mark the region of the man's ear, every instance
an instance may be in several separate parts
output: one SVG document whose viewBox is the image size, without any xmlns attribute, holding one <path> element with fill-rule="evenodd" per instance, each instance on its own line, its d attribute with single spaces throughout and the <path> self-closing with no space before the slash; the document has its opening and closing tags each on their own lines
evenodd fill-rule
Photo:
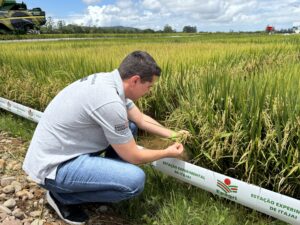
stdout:
<svg viewBox="0 0 300 225">
<path fill-rule="evenodd" d="M 141 79 L 139 75 L 135 75 L 130 78 L 130 79 L 133 84 L 135 84 Z"/>
</svg>

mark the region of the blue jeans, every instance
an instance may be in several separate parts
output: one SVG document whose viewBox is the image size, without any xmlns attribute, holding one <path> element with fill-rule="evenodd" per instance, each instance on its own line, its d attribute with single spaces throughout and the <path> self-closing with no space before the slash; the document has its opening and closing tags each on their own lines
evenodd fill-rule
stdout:
<svg viewBox="0 0 300 225">
<path fill-rule="evenodd" d="M 122 200 L 129 199 L 141 193 L 144 189 L 145 175 L 142 169 L 137 166 L 131 164 L 120 159 L 114 151 L 112 147 L 108 147 L 106 156 L 102 157 L 95 153 L 82 155 L 61 164 L 58 168 L 55 180 L 49 179 L 45 179 L 45 185 L 41 186 L 48 190 L 49 190 L 57 200 L 66 205 L 78 204 L 92 202 L 118 202 Z M 134 123 L 130 123 L 130 129 L 135 136 L 137 132 L 137 128 Z"/>
</svg>

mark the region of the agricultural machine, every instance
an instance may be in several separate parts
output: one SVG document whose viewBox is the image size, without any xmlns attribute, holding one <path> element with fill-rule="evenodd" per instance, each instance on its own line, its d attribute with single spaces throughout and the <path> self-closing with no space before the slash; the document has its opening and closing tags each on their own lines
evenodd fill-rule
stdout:
<svg viewBox="0 0 300 225">
<path fill-rule="evenodd" d="M 8 34 L 13 33 L 17 34 L 32 33 L 39 33 L 40 26 L 44 25 L 46 22 L 45 16 L 45 12 L 39 8 L 27 9 L 27 5 L 24 3 L 18 3 L 14 0 L 0 0 L 0 34 Z"/>
</svg>

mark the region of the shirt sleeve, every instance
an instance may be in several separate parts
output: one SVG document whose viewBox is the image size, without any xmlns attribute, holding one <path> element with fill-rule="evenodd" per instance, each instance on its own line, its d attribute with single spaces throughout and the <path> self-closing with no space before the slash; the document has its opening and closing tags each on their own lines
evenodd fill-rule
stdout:
<svg viewBox="0 0 300 225">
<path fill-rule="evenodd" d="M 128 110 L 134 107 L 135 105 L 133 101 L 127 98 L 126 101 L 126 106 L 127 110 Z"/>
<path fill-rule="evenodd" d="M 98 108 L 92 112 L 91 116 L 94 121 L 98 124 L 100 125 L 104 132 L 104 134 L 107 140 L 110 144 L 123 144 L 129 142 L 133 137 L 129 127 L 129 122 L 128 122 L 126 106 L 118 102 L 112 102 Z"/>
</svg>

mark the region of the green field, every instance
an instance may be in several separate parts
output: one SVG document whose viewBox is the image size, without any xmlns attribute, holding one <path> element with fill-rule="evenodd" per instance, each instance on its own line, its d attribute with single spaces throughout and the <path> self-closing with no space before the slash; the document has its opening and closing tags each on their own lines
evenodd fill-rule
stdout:
<svg viewBox="0 0 300 225">
<path fill-rule="evenodd" d="M 190 131 L 193 136 L 184 142 L 192 163 L 299 199 L 300 193 L 299 135 L 300 131 L 300 79 L 299 75 L 300 69 L 300 36 L 293 35 L 289 36 L 249 34 L 201 34 L 196 36 L 186 37 L 148 36 L 136 36 L 89 40 L 18 43 L 0 43 L 0 96 L 32 107 L 43 111 L 51 99 L 66 85 L 80 78 L 96 72 L 113 70 L 128 53 L 134 50 L 145 50 L 154 56 L 164 72 L 150 95 L 140 100 L 138 104 L 143 111 L 152 115 L 163 123 L 174 129 L 185 129 Z M 202 192 L 194 195 L 183 186 L 168 178 L 162 177 L 149 170 L 150 187 L 145 191 L 152 192 L 151 196 L 144 194 L 136 205 L 143 202 L 144 218 L 134 220 L 152 224 L 155 220 L 159 224 L 240 224 L 236 221 L 244 220 L 241 224 L 271 224 L 270 220 L 246 211 L 239 206 L 215 199 Z M 0 129 L 4 129 L 4 124 L 14 123 L 10 117 L 4 114 Z M 152 204 L 162 204 L 161 210 L 156 209 L 151 213 L 147 213 Z M 163 186 L 162 181 L 166 182 L 171 190 L 156 190 Z M 231 212 L 245 214 L 243 218 L 231 216 Z M 221 222 L 209 222 L 208 215 Z M 133 218 L 141 216 L 132 211 L 129 215 Z M 184 213 L 180 212 L 190 210 L 188 218 L 184 218 Z M 135 203 L 124 206 L 131 210 Z M 197 201 L 206 201 L 204 206 Z M 169 202 L 162 201 L 165 197 Z M 194 192 L 194 188 L 188 187 Z"/>
</svg>

